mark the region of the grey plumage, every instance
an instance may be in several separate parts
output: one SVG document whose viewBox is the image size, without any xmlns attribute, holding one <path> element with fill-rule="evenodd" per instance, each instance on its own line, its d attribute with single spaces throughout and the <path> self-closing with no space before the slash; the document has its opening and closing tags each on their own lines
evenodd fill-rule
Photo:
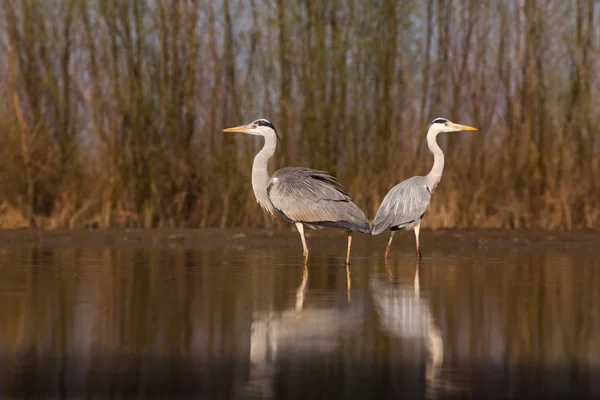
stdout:
<svg viewBox="0 0 600 400">
<path fill-rule="evenodd" d="M 362 211 L 352 200 L 342 185 L 325 172 L 307 168 L 295 167 L 287 167 L 279 170 L 270 178 L 267 187 L 267 195 L 275 209 L 290 222 L 301 222 L 306 225 L 312 227 L 324 226 L 325 227 L 345 229 L 365 233 L 370 233 L 370 228 L 368 220 Z"/>
<path fill-rule="evenodd" d="M 415 176 L 404 181 L 396 185 L 386 194 L 374 219 L 371 230 L 372 235 L 376 235 L 386 230 L 407 230 L 413 228 L 423 217 L 427 210 L 431 198 L 431 194 L 426 184 L 425 177 L 419 176 Z"/>
<path fill-rule="evenodd" d="M 393 187 L 385 196 L 372 223 L 371 234 L 376 235 L 386 230 L 392 230 L 384 256 L 387 260 L 395 231 L 414 229 L 415 234 L 417 258 L 421 258 L 419 239 L 420 223 L 427 210 L 431 197 L 441 179 L 444 166 L 444 155 L 436 140 L 438 134 L 444 132 L 456 132 L 464 130 L 477 130 L 472 127 L 453 123 L 444 118 L 435 118 L 429 126 L 426 137 L 429 149 L 434 157 L 434 163 L 430 172 L 425 176 L 416 176 L 408 179 Z"/>
<path fill-rule="evenodd" d="M 243 132 L 248 134 L 262 136 L 265 140 L 263 147 L 254 158 L 252 170 L 252 185 L 257 201 L 265 211 L 272 215 L 277 211 L 287 220 L 295 224 L 301 237 L 304 253 L 304 262 L 309 258 L 304 233 L 304 226 L 338 228 L 348 230 L 348 242 L 346 258 L 346 264 L 349 260 L 353 230 L 363 233 L 370 233 L 370 227 L 369 222 L 363 212 L 353 202 L 343 186 L 338 183 L 333 177 L 322 171 L 306 168 L 282 168 L 270 178 L 268 172 L 268 161 L 274 154 L 279 137 L 273 124 L 264 119 L 259 119 L 249 124 L 226 129 L 225 132 Z"/>
</svg>

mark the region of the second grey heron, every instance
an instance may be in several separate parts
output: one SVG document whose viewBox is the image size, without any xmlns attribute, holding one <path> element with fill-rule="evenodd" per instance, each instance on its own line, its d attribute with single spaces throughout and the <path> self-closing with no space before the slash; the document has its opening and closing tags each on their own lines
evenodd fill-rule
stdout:
<svg viewBox="0 0 600 400">
<path fill-rule="evenodd" d="M 300 235 L 303 247 L 304 263 L 308 261 L 308 251 L 304 234 L 304 225 L 312 228 L 325 227 L 345 229 L 348 235 L 346 259 L 346 265 L 349 261 L 352 238 L 352 232 L 370 233 L 369 222 L 363 212 L 352 200 L 342 185 L 337 182 L 335 178 L 322 171 L 307 168 L 295 167 L 288 167 L 280 169 L 270 177 L 268 171 L 268 161 L 274 154 L 279 136 L 273 124 L 265 119 L 258 119 L 249 124 L 225 129 L 224 132 L 241 132 L 253 135 L 263 136 L 265 140 L 262 150 L 254 157 L 252 172 L 252 184 L 256 199 L 265 211 L 272 215 L 277 211 L 288 221 L 295 224 Z"/>
<path fill-rule="evenodd" d="M 417 257 L 421 260 L 421 255 L 419 243 L 419 234 L 421 221 L 425 214 L 429 205 L 431 196 L 441 179 L 444 166 L 444 155 L 436 140 L 438 134 L 444 132 L 473 131 L 478 129 L 468 126 L 454 123 L 444 118 L 435 118 L 430 125 L 426 134 L 427 144 L 430 151 L 434 156 L 434 165 L 427 176 L 414 176 L 394 186 L 385 196 L 378 210 L 371 227 L 371 234 L 376 235 L 386 230 L 391 230 L 390 238 L 386 248 L 385 256 L 387 260 L 395 231 L 415 229 L 416 249 Z"/>
</svg>

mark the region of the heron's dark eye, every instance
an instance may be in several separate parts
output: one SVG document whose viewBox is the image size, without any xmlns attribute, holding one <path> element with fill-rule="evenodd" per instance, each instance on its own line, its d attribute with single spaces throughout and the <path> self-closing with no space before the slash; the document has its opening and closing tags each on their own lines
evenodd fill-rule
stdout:
<svg viewBox="0 0 600 400">
<path fill-rule="evenodd" d="M 448 122 L 445 122 L 444 125 L 447 126 L 448 126 Z"/>
<path fill-rule="evenodd" d="M 253 124 L 252 127 L 254 129 L 255 129 L 259 126 L 257 124 Z"/>
</svg>

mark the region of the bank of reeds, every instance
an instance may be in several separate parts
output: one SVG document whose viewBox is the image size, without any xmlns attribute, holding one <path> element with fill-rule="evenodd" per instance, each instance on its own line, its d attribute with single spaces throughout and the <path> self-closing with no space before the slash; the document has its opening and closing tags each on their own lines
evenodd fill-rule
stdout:
<svg viewBox="0 0 600 400">
<path fill-rule="evenodd" d="M 283 148 L 271 164 L 272 170 L 287 165 L 321 168 L 335 174 L 371 218 L 388 188 L 411 175 L 428 173 L 432 160 L 424 144 L 424 132 L 431 119 L 441 116 L 480 128 L 478 133 L 447 134 L 441 141 L 447 155 L 446 172 L 431 204 L 427 227 L 600 228 L 600 169 L 598 129 L 600 125 L 600 5 L 592 0 L 550 1 L 409 0 L 300 2 L 279 0 L 160 1 L 90 0 L 0 0 L 0 140 L 0 227 L 122 227 L 285 226 L 279 219 L 268 219 L 256 204 L 250 185 L 251 159 L 261 139 L 223 134 L 220 129 L 264 117 L 272 121 L 283 136 Z"/>
</svg>

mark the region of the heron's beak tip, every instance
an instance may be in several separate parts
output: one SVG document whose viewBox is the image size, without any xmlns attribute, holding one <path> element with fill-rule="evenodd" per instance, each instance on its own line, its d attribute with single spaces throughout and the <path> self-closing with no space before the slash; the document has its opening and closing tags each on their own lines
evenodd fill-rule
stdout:
<svg viewBox="0 0 600 400">
<path fill-rule="evenodd" d="M 455 127 L 459 129 L 459 130 L 466 131 L 477 131 L 478 129 L 474 127 L 459 124 L 455 124 Z"/>
<path fill-rule="evenodd" d="M 249 129 L 249 126 L 247 125 L 241 125 L 243 126 L 238 126 L 224 129 L 221 131 L 226 132 L 244 132 Z"/>
</svg>

